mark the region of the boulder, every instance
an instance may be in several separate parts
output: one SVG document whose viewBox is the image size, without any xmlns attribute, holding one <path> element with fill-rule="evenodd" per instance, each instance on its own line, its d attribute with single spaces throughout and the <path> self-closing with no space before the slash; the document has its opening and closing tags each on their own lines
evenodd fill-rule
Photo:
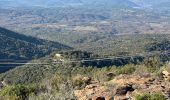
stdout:
<svg viewBox="0 0 170 100">
<path fill-rule="evenodd" d="M 116 92 L 116 95 L 125 95 L 129 92 L 132 92 L 136 89 L 134 89 L 132 84 L 129 84 L 123 87 L 118 88 Z"/>
</svg>

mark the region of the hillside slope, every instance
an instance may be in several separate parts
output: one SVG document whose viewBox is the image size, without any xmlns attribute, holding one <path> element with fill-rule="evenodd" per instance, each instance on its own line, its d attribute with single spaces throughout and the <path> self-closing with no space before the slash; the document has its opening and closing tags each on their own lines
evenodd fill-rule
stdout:
<svg viewBox="0 0 170 100">
<path fill-rule="evenodd" d="M 71 48 L 67 46 L 56 42 L 46 41 L 47 40 L 38 39 L 33 37 L 22 35 L 12 31 L 2 28 L 0 28 L 0 43 L 1 41 L 0 50 L 0 55 L 1 53 L 0 59 L 29 59 L 38 58 L 50 53 L 53 50 L 69 49 Z"/>
<path fill-rule="evenodd" d="M 170 77 L 169 68 L 169 64 L 154 63 L 152 67 L 153 58 L 151 62 L 150 60 L 144 64 L 136 65 L 132 65 L 132 64 L 119 67 L 114 66 L 101 68 L 89 67 L 68 67 L 68 65 L 63 64 L 59 64 L 53 65 L 55 64 L 43 65 L 31 65 L 33 66 L 26 65 L 16 68 L 3 74 L 1 74 L 0 79 L 4 86 L 0 92 L 0 96 L 9 96 L 8 91 L 4 93 L 5 89 L 9 89 L 9 93 L 16 89 L 20 91 L 24 91 L 23 88 L 18 88 L 19 85 L 22 84 L 22 86 L 27 86 L 31 85 L 38 84 L 38 87 L 34 87 L 33 89 L 35 93 L 34 97 L 27 95 L 30 100 L 36 100 L 40 97 L 44 99 L 44 100 L 48 100 L 49 95 L 56 100 L 64 99 L 61 100 L 76 98 L 72 100 L 86 100 L 97 97 L 108 98 L 136 98 L 138 92 L 141 96 L 143 91 L 149 95 L 152 95 L 152 93 L 160 93 L 164 96 L 169 98 L 169 88 L 163 88 L 165 87 L 169 87 L 170 85 L 169 81 Z M 51 62 L 45 58 L 36 61 L 38 62 L 40 61 L 43 62 Z M 162 72 L 167 72 L 169 77 L 162 77 Z M 16 91 L 17 96 L 21 97 L 25 94 L 18 94 L 17 95 L 18 91 Z M 10 86 L 15 86 L 17 87 L 11 90 Z M 137 100 L 150 100 L 148 99 L 134 99 Z M 166 99 L 157 99 L 160 100 L 168 100 Z M 129 95 L 131 93 L 134 95 Z M 25 100 L 24 98 L 20 100 Z M 91 95 L 87 94 L 91 93 Z M 117 100 L 119 99 L 114 99 Z"/>
<path fill-rule="evenodd" d="M 13 68 L 19 65 L 13 64 L 3 64 L 6 63 L 20 63 L 27 62 L 30 60 L 42 57 L 49 54 L 53 51 L 56 50 L 54 51 L 70 49 L 72 48 L 65 45 L 61 44 L 57 42 L 53 42 L 45 40 L 39 39 L 33 37 L 22 35 L 12 31 L 2 28 L 0 28 L 0 73 L 3 72 L 5 72 L 12 68 Z"/>
</svg>

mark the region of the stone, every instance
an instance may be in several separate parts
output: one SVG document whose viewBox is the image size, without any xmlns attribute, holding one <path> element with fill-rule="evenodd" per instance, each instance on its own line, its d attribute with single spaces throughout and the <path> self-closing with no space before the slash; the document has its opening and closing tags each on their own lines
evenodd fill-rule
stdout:
<svg viewBox="0 0 170 100">
<path fill-rule="evenodd" d="M 170 76 L 170 73 L 169 72 L 165 70 L 166 71 L 164 71 L 161 73 L 165 76 Z"/>
<path fill-rule="evenodd" d="M 133 85 L 132 84 L 128 84 L 128 85 L 117 89 L 117 90 L 116 94 L 119 95 L 126 95 L 128 91 L 129 92 L 135 91 L 134 90 Z"/>
<path fill-rule="evenodd" d="M 106 76 L 110 78 L 116 76 L 114 73 L 110 73 L 106 74 Z"/>
</svg>

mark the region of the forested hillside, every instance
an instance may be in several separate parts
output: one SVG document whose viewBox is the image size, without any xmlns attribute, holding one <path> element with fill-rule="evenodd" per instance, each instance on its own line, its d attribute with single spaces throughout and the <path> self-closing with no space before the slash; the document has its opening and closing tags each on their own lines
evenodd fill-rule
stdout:
<svg viewBox="0 0 170 100">
<path fill-rule="evenodd" d="M 72 49 L 71 47 L 61 44 L 57 42 L 53 42 L 45 40 L 39 39 L 32 37 L 23 35 L 9 30 L 4 28 L 0 28 L 0 63 L 0 71 L 1 73 L 6 71 L 19 65 L 15 64 L 2 64 L 5 63 L 25 63 L 31 60 L 43 57 L 47 55 L 48 55 L 55 50 L 56 51 L 71 49 Z"/>
<path fill-rule="evenodd" d="M 84 51 L 73 50 L 69 51 L 56 51 L 47 56 L 40 59 L 33 60 L 29 62 L 30 64 L 23 65 L 16 68 L 5 73 L 1 74 L 1 80 L 2 80 L 9 84 L 20 84 L 18 83 L 24 84 L 28 84 L 33 83 L 40 82 L 46 78 L 51 77 L 55 74 L 58 73 L 63 74 L 67 74 L 68 75 L 67 71 L 69 71 L 74 77 L 75 73 L 82 74 L 80 73 L 88 74 L 88 72 L 79 71 L 75 71 L 74 69 L 78 70 L 85 70 L 81 68 L 98 70 L 102 69 L 109 68 L 112 66 L 119 69 L 119 68 L 123 68 L 125 66 L 129 65 L 127 69 L 130 68 L 129 71 L 134 70 L 133 68 L 131 69 L 131 66 L 141 65 L 139 68 L 144 64 L 145 67 L 151 67 L 151 68 L 147 70 L 154 70 L 158 69 L 153 67 L 156 67 L 161 66 L 165 64 L 170 61 L 170 48 L 169 40 L 165 40 L 164 41 L 165 37 L 161 39 L 161 37 L 159 41 L 149 40 L 154 38 L 152 38 L 146 37 L 150 39 L 144 41 L 148 42 L 147 45 L 142 43 L 143 42 L 143 38 L 140 40 L 136 40 L 138 45 L 137 47 L 142 47 L 143 45 L 143 49 L 141 48 L 137 48 L 142 51 L 139 52 L 141 53 L 136 53 L 134 52 L 130 54 L 127 52 L 120 52 L 116 51 L 114 52 L 118 54 L 104 56 L 95 54 L 95 53 Z M 122 49 L 123 49 L 127 47 L 122 47 Z M 131 47 L 134 49 L 136 47 Z M 135 44 L 130 44 L 133 45 L 137 45 Z M 107 54 L 107 52 L 104 53 Z M 37 64 L 34 63 L 39 63 Z M 73 69 L 73 74 L 72 72 Z"/>
<path fill-rule="evenodd" d="M 68 49 L 71 47 L 66 46 L 56 42 L 52 42 L 40 39 L 35 38 L 28 36 L 23 35 L 3 28 L 0 28 L 0 39 L 1 43 L 0 48 L 0 55 L 1 53 L 0 59 L 30 59 L 42 57 L 48 54 L 54 50 L 57 50 Z"/>
</svg>

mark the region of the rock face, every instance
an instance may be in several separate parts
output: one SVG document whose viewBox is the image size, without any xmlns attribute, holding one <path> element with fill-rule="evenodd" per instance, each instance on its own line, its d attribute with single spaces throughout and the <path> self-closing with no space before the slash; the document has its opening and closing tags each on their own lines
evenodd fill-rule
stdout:
<svg viewBox="0 0 170 100">
<path fill-rule="evenodd" d="M 134 96 L 139 95 L 137 94 L 150 93 L 162 92 L 166 97 L 170 99 L 170 82 L 163 80 L 158 79 L 151 76 L 152 77 L 144 77 L 132 75 L 121 75 L 116 77 L 114 77 L 116 78 L 108 82 L 102 83 L 104 84 L 98 83 L 88 85 L 83 89 L 82 90 L 78 90 L 74 91 L 74 93 L 78 100 L 134 100 Z"/>
</svg>

